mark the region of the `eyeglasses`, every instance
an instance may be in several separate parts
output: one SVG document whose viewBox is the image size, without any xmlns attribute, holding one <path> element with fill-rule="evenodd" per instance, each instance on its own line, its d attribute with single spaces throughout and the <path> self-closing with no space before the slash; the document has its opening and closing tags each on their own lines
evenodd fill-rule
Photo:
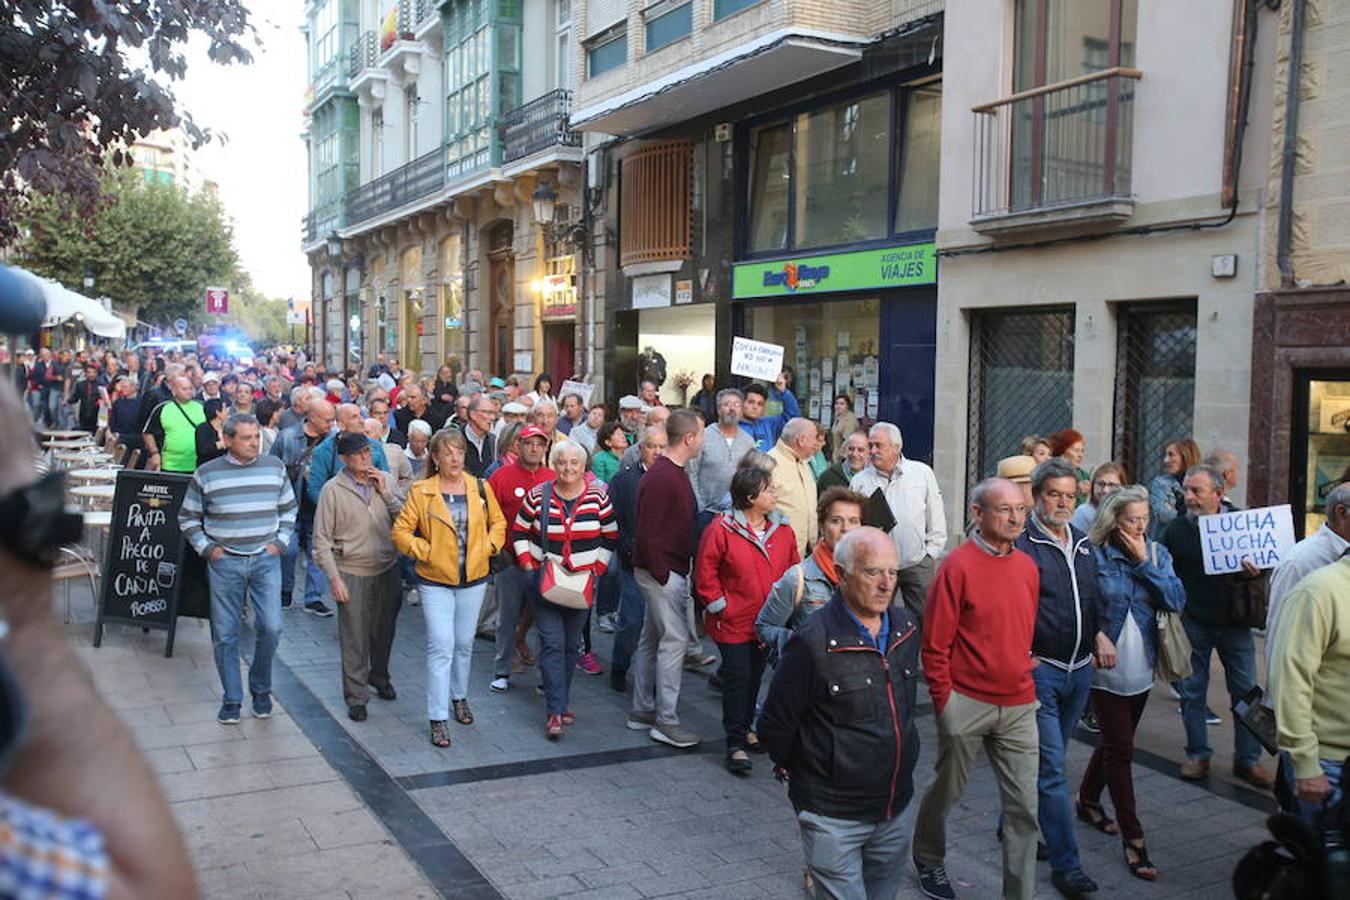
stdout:
<svg viewBox="0 0 1350 900">
<path fill-rule="evenodd" d="M 986 508 L 986 511 L 1001 517 L 1010 517 L 1015 515 L 1019 517 L 1025 517 L 1029 512 L 1029 507 L 1023 505 L 1019 505 L 1014 507 L 1003 505 L 1002 506 L 990 507 Z"/>
</svg>

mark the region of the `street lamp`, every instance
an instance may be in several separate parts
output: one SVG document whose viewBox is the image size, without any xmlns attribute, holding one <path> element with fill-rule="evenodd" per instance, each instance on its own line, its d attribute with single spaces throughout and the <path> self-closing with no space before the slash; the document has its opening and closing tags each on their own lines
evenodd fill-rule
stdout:
<svg viewBox="0 0 1350 900">
<path fill-rule="evenodd" d="M 553 223 L 558 196 L 549 181 L 540 180 L 539 185 L 532 195 L 534 217 L 541 225 L 546 226 Z"/>
<path fill-rule="evenodd" d="M 83 275 L 83 284 L 86 294 L 92 294 L 95 284 L 95 275 L 92 266 L 86 266 Z"/>
<path fill-rule="evenodd" d="M 326 237 L 326 247 L 328 255 L 335 259 L 341 256 L 343 246 L 341 238 L 337 231 L 333 231 Z"/>
</svg>

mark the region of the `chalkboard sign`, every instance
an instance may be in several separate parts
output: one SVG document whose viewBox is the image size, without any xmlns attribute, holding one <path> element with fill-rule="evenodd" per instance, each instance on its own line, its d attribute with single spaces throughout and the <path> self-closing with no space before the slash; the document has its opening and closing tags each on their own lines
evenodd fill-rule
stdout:
<svg viewBox="0 0 1350 900">
<path fill-rule="evenodd" d="M 172 655 L 179 604 L 179 592 L 184 580 L 184 559 L 191 551 L 184 542 L 177 517 L 191 477 L 185 474 L 124 470 L 118 472 L 113 503 L 112 521 L 105 555 L 101 594 L 93 644 L 100 647 L 105 623 L 117 623 L 167 630 L 166 656 Z"/>
</svg>

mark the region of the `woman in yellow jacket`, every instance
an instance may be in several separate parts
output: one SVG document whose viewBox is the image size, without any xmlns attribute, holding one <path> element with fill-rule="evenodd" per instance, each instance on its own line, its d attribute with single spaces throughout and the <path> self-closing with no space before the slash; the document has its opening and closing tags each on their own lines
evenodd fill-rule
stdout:
<svg viewBox="0 0 1350 900">
<path fill-rule="evenodd" d="M 427 634 L 427 705 L 432 744 L 438 747 L 450 746 L 448 719 L 451 703 L 456 721 L 467 726 L 474 721 L 467 700 L 473 641 L 489 573 L 491 557 L 505 546 L 507 523 L 492 489 L 464 471 L 466 441 L 461 431 L 446 429 L 434 434 L 429 446 L 428 477 L 412 484 L 406 501 L 392 529 L 393 542 L 399 551 L 413 558 Z"/>
</svg>

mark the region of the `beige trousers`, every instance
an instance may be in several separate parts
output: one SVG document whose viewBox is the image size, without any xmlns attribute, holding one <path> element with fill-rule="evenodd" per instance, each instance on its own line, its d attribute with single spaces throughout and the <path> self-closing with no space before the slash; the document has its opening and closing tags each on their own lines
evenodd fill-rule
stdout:
<svg viewBox="0 0 1350 900">
<path fill-rule="evenodd" d="M 916 816 L 913 849 L 914 858 L 928 867 L 944 863 L 946 848 L 946 815 L 964 794 L 971 766 L 983 745 L 998 782 L 1004 819 L 1003 866 L 1003 897 L 1007 900 L 1032 900 L 1035 894 L 1038 829 L 1037 781 L 1039 754 L 1036 702 L 1008 707 L 985 703 L 953 691 L 937 720 L 938 750 L 934 780 L 927 790 Z"/>
</svg>

